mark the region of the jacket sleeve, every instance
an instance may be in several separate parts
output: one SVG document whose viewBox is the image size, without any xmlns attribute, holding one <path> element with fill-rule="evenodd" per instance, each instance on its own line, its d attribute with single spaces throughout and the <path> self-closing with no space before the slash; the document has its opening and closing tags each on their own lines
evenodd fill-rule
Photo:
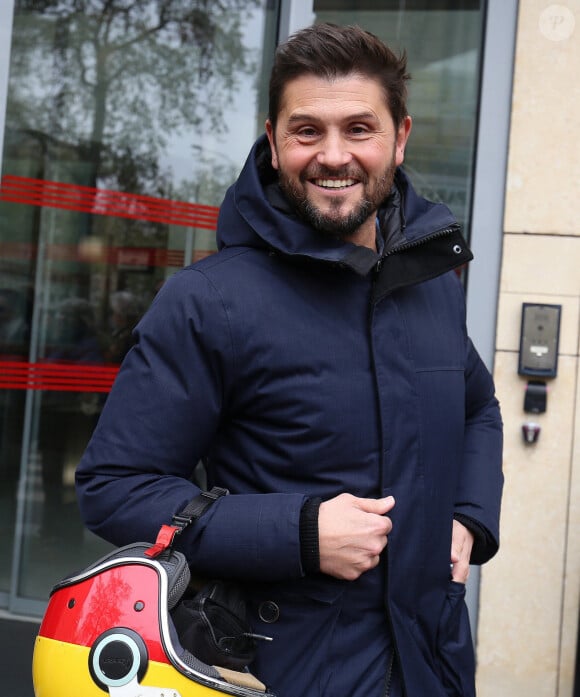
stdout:
<svg viewBox="0 0 580 697">
<path fill-rule="evenodd" d="M 503 441 L 501 416 L 498 402 L 495 396 L 493 380 L 470 340 L 467 339 L 467 357 L 465 374 L 466 400 L 465 408 L 466 412 L 463 464 L 456 499 L 455 509 L 456 517 L 474 532 L 475 540 L 470 563 L 481 564 L 487 561 L 497 552 L 499 545 L 499 523 L 501 498 L 503 485 L 502 458 Z"/>
<path fill-rule="evenodd" d="M 77 469 L 76 482 L 81 514 L 87 527 L 113 544 L 122 545 L 138 541 L 154 541 L 161 526 L 170 521 L 200 490 L 190 479 L 197 463 L 203 458 L 216 434 L 235 370 L 227 312 L 217 291 L 200 271 L 188 268 L 168 280 L 135 331 L 136 344 L 126 356 L 93 435 Z M 297 494 L 271 494 L 233 494 L 221 498 L 192 526 L 179 536 L 177 545 L 200 574 L 269 580 L 299 577 L 303 573 L 300 560 L 300 511 L 307 497 Z M 215 482 L 225 488 L 228 482 Z"/>
</svg>

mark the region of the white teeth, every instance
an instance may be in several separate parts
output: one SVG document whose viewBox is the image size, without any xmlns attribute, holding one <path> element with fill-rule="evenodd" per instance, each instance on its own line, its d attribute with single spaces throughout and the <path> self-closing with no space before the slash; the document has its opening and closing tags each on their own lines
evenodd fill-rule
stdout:
<svg viewBox="0 0 580 697">
<path fill-rule="evenodd" d="M 325 188 L 342 188 L 350 186 L 355 184 L 357 180 L 351 179 L 334 180 L 326 179 L 318 179 L 313 181 L 316 185 Z"/>
</svg>

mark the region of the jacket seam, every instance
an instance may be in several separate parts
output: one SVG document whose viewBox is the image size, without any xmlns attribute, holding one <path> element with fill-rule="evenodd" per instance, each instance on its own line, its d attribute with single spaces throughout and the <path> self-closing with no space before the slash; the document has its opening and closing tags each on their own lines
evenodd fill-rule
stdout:
<svg viewBox="0 0 580 697">
<path fill-rule="evenodd" d="M 211 287 L 221 304 L 227 326 L 230 346 L 232 366 L 232 383 L 235 375 L 237 375 L 238 369 L 238 359 L 235 344 L 230 313 L 229 313 L 223 296 L 219 289 L 210 277 L 206 274 L 204 270 L 198 268 L 194 269 L 190 269 L 195 271 L 201 275 L 205 280 L 209 287 Z M 223 396 L 223 403 L 227 405 L 226 393 Z M 231 391 L 231 386 L 228 384 L 227 392 Z M 223 264 L 226 260 L 222 260 Z"/>
</svg>

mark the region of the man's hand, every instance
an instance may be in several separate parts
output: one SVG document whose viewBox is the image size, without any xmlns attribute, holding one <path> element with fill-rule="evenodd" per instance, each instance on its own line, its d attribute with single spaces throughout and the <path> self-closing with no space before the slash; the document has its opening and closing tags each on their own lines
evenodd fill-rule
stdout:
<svg viewBox="0 0 580 697">
<path fill-rule="evenodd" d="M 395 502 L 392 496 L 380 499 L 368 499 L 356 497 L 349 494 L 342 494 L 321 504 L 318 518 L 319 534 L 320 568 L 322 572 L 341 579 L 355 580 L 364 572 L 377 566 L 381 553 L 387 544 L 387 537 L 392 528 L 391 519 L 385 515 L 394 507 Z"/>
<path fill-rule="evenodd" d="M 454 520 L 452 534 L 451 558 L 452 568 L 451 572 L 453 581 L 466 584 L 469 574 L 469 563 L 474 540 L 473 534 L 464 526 L 456 520 Z"/>
</svg>

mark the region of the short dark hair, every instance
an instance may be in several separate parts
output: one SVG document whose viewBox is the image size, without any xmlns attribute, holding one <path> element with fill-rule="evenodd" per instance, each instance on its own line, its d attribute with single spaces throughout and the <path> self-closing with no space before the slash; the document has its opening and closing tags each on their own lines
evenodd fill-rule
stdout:
<svg viewBox="0 0 580 697">
<path fill-rule="evenodd" d="M 286 41 L 278 46 L 274 58 L 269 87 L 269 119 L 275 129 L 283 92 L 288 82 L 303 75 L 310 74 L 330 79 L 355 73 L 378 80 L 385 94 L 385 99 L 397 128 L 407 115 L 407 82 L 410 78 L 407 68 L 407 59 L 405 51 L 397 55 L 375 35 L 357 26 L 341 26 L 329 23 L 323 23 L 306 28 L 295 33 Z"/>
</svg>

